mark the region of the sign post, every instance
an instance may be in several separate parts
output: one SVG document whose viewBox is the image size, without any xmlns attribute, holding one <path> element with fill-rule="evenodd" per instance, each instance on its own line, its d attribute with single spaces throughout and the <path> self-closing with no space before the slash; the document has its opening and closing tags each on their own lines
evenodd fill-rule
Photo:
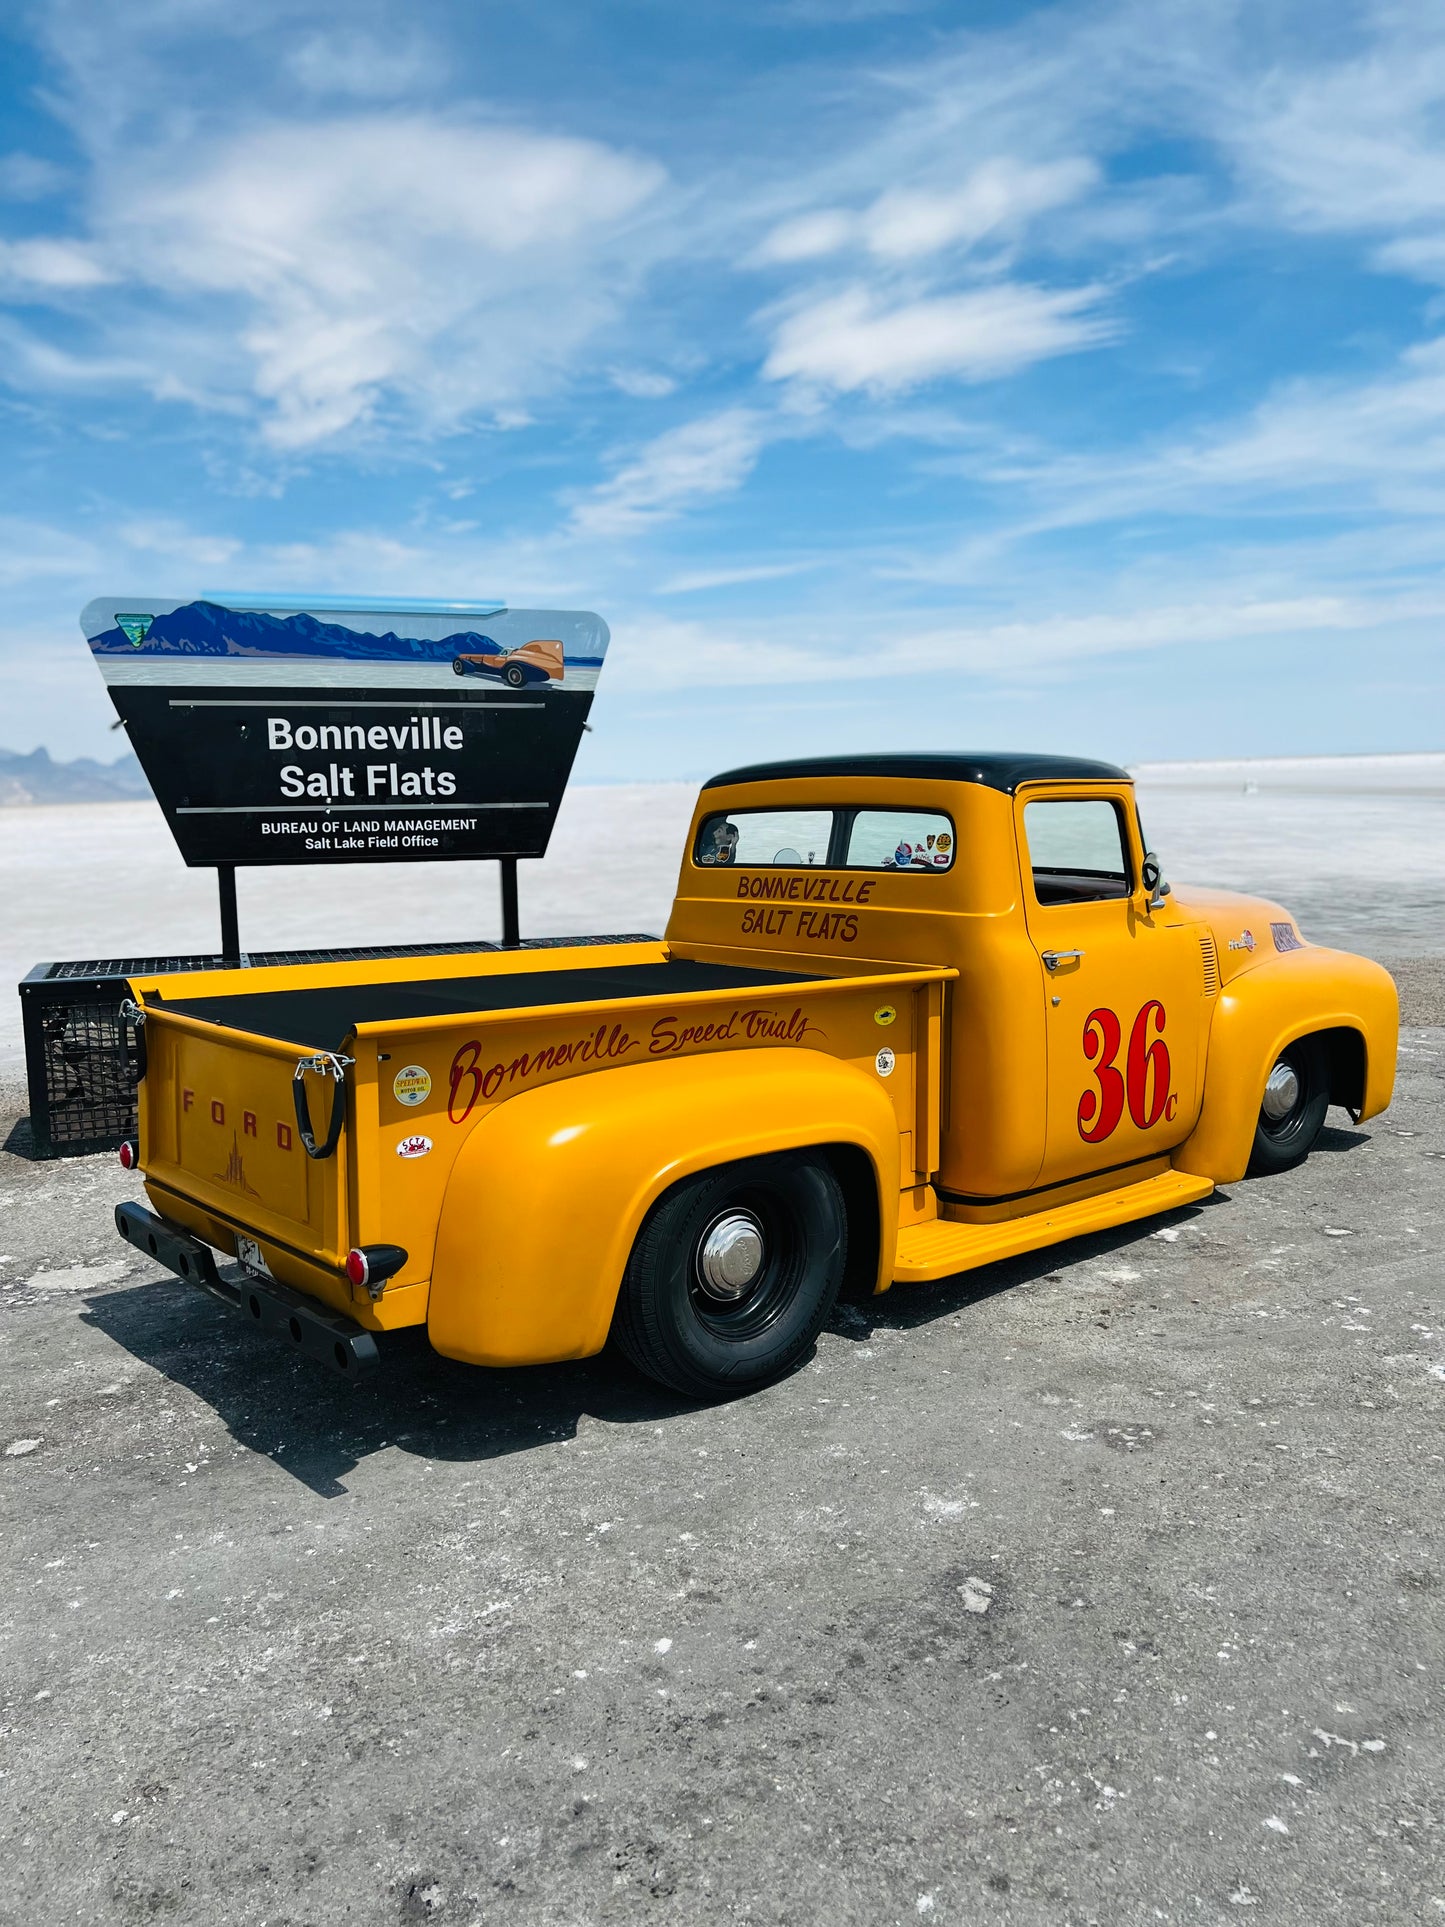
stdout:
<svg viewBox="0 0 1445 1927">
<path fill-rule="evenodd" d="M 224 963 L 238 965 L 241 961 L 237 899 L 234 864 L 219 864 L 217 868 L 221 932 L 221 955 Z"/>
<path fill-rule="evenodd" d="M 492 858 L 501 864 L 503 944 L 519 943 L 516 861 L 545 854 L 605 657 L 610 632 L 591 612 L 509 609 L 503 605 L 240 596 L 190 598 L 125 595 L 96 598 L 82 612 L 81 625 L 110 695 L 187 866 L 217 868 L 224 957 L 241 960 L 234 873 L 237 867 Z"/>
</svg>

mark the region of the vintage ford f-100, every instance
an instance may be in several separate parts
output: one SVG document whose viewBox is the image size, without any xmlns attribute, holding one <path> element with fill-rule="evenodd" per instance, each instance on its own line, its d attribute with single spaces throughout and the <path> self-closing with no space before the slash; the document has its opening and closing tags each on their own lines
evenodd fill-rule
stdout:
<svg viewBox="0 0 1445 1927">
<path fill-rule="evenodd" d="M 354 1375 L 376 1361 L 375 1334 L 422 1323 L 439 1352 L 488 1366 L 587 1357 L 613 1338 L 643 1372 L 699 1397 L 766 1383 L 804 1358 L 840 1292 L 882 1292 L 1188 1205 L 1223 1183 L 1285 1168 L 1306 1156 L 1332 1103 L 1364 1120 L 1389 1103 L 1396 1055 L 1397 994 L 1379 965 L 1306 942 L 1286 909 L 1246 897 L 1170 890 L 1145 844 L 1128 775 L 1107 765 L 1052 756 L 940 754 L 819 759 L 738 769 L 708 782 L 698 800 L 664 940 L 336 965 L 321 964 L 133 982 L 144 1042 L 139 1139 L 122 1157 L 143 1168 L 150 1205 L 118 1207 L 122 1235 L 300 1348 Z"/>
</svg>

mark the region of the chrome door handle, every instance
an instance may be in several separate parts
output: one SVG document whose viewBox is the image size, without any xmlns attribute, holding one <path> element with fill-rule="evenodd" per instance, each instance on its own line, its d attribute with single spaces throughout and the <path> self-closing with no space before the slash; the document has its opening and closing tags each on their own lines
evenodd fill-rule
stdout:
<svg viewBox="0 0 1445 1927">
<path fill-rule="evenodd" d="M 1062 951 L 1045 951 L 1041 953 L 1041 959 L 1046 969 L 1051 973 L 1055 973 L 1061 964 L 1067 961 L 1081 959 L 1086 953 L 1080 949 Z"/>
</svg>

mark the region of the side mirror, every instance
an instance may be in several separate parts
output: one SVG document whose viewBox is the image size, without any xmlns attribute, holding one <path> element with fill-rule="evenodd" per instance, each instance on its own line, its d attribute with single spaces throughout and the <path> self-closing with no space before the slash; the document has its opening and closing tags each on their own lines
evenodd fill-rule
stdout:
<svg viewBox="0 0 1445 1927">
<path fill-rule="evenodd" d="M 1159 858 L 1154 852 L 1147 852 L 1144 857 L 1141 872 L 1141 882 L 1150 899 L 1149 908 L 1159 908 L 1172 889 L 1163 879 L 1162 866 Z"/>
</svg>

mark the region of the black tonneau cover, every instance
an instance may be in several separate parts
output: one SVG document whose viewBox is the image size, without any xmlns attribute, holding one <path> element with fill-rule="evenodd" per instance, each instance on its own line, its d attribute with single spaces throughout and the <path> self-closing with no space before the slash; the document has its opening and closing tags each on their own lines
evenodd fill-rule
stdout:
<svg viewBox="0 0 1445 1927">
<path fill-rule="evenodd" d="M 411 982 L 338 985 L 307 989 L 240 992 L 172 1000 L 149 992 L 145 1001 L 196 1019 L 314 1049 L 337 1051 L 357 1024 L 423 1017 L 448 1017 L 561 1004 L 610 1002 L 626 998 L 687 995 L 708 990 L 765 990 L 813 980 L 802 973 L 770 971 L 676 959 L 651 963 L 444 978 Z"/>
</svg>

